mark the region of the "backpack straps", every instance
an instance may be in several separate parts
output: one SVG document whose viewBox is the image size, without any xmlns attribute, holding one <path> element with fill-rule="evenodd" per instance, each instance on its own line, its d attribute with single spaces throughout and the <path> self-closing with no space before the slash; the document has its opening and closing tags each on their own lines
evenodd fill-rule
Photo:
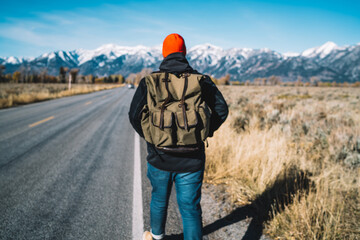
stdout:
<svg viewBox="0 0 360 240">
<path fill-rule="evenodd" d="M 184 121 L 184 127 L 188 132 L 188 122 L 187 118 L 186 111 L 185 97 L 188 85 L 188 79 L 189 73 L 184 73 L 183 75 L 185 79 L 184 83 L 184 87 L 182 95 L 180 102 L 179 107 L 182 108 L 183 117 Z"/>
<path fill-rule="evenodd" d="M 169 77 L 169 73 L 167 72 L 165 72 L 165 78 L 161 81 L 165 82 L 165 87 L 168 95 L 164 102 L 161 104 L 160 109 L 160 123 L 159 127 L 162 131 L 164 128 L 164 111 L 166 108 L 166 104 L 171 100 L 171 96 L 172 97 L 168 87 L 168 83 L 170 82 Z"/>
</svg>

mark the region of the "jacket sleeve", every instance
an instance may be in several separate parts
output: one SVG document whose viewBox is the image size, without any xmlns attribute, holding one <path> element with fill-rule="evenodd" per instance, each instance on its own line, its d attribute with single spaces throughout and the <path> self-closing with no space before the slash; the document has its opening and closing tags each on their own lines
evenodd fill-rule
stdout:
<svg viewBox="0 0 360 240">
<path fill-rule="evenodd" d="M 210 126 L 209 137 L 212 137 L 214 132 L 219 128 L 226 119 L 228 115 L 228 107 L 226 102 L 223 96 L 219 90 L 210 78 L 209 76 L 204 75 L 204 76 L 200 83 L 202 91 L 202 96 L 204 100 L 210 108 L 212 111 L 212 113 L 210 121 Z"/>
<path fill-rule="evenodd" d="M 142 137 L 144 137 L 141 125 L 140 113 L 143 107 L 147 102 L 147 88 L 144 77 L 140 82 L 133 97 L 130 107 L 129 114 L 129 119 L 131 124 L 137 133 Z"/>
</svg>

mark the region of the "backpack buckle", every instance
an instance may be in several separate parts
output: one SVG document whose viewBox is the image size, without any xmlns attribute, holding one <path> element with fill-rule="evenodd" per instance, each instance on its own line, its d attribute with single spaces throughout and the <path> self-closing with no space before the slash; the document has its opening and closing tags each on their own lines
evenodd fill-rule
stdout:
<svg viewBox="0 0 360 240">
<path fill-rule="evenodd" d="M 190 73 L 184 73 L 180 74 L 181 77 L 185 78 L 190 76 Z"/>
</svg>

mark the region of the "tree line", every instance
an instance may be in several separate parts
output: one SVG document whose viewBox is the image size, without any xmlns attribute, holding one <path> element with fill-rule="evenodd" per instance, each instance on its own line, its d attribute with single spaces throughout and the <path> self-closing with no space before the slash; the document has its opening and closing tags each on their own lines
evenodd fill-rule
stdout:
<svg viewBox="0 0 360 240">
<path fill-rule="evenodd" d="M 115 74 L 107 76 L 95 76 L 91 74 L 85 75 L 79 74 L 79 69 L 77 68 L 60 67 L 58 76 L 49 75 L 46 68 L 43 69 L 37 72 L 27 70 L 23 65 L 19 70 L 12 73 L 3 74 L 5 70 L 5 66 L 0 64 L 0 83 L 68 83 L 70 77 L 72 83 L 100 84 L 105 83 L 119 84 L 126 83 L 131 83 L 137 85 L 143 77 L 151 73 L 152 69 L 144 68 L 141 72 L 131 74 L 126 78 L 120 74 Z M 218 78 L 211 76 L 212 81 L 217 85 L 234 85 L 257 86 L 273 86 L 277 85 L 282 86 L 310 86 L 343 87 L 351 86 L 360 87 L 360 82 L 351 83 L 343 82 L 345 83 L 331 82 L 324 82 L 315 76 L 311 77 L 307 80 L 299 76 L 295 82 L 284 82 L 280 76 L 276 76 L 274 75 L 269 77 L 255 78 L 251 80 L 242 81 L 231 81 L 231 74 L 226 74 L 225 76 Z"/>
<path fill-rule="evenodd" d="M 5 69 L 6 69 L 4 65 L 0 65 L 0 82 L 3 83 L 68 83 L 70 78 L 72 83 L 100 84 L 103 83 L 114 83 L 112 84 L 120 83 L 118 84 L 125 83 L 125 79 L 123 75 L 119 74 L 114 74 L 114 75 L 98 77 L 91 74 L 85 75 L 79 74 L 79 69 L 75 68 L 70 69 L 67 67 L 60 67 L 58 76 L 49 75 L 46 68 L 45 68 L 38 72 L 30 71 L 24 67 L 20 67 L 20 68 L 17 72 L 4 74 Z"/>
</svg>

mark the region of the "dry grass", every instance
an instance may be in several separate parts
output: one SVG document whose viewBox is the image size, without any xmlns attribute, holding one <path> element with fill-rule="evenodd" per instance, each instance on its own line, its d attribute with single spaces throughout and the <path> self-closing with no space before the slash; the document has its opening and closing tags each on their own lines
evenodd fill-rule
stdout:
<svg viewBox="0 0 360 240">
<path fill-rule="evenodd" d="M 36 102 L 73 95 L 82 94 L 108 89 L 124 86 L 123 85 L 117 84 L 72 84 L 71 90 L 68 90 L 68 84 L 11 84 L 0 84 L 0 109 L 25 104 Z"/>
<path fill-rule="evenodd" d="M 344 88 L 251 87 L 224 86 L 220 88 L 230 106 L 230 117 L 209 142 L 205 178 L 207 182 L 218 184 L 226 184 L 235 205 L 253 204 L 263 216 L 265 232 L 274 238 L 285 239 L 360 239 L 360 229 L 359 177 L 360 169 L 360 93 L 358 89 Z"/>
</svg>

